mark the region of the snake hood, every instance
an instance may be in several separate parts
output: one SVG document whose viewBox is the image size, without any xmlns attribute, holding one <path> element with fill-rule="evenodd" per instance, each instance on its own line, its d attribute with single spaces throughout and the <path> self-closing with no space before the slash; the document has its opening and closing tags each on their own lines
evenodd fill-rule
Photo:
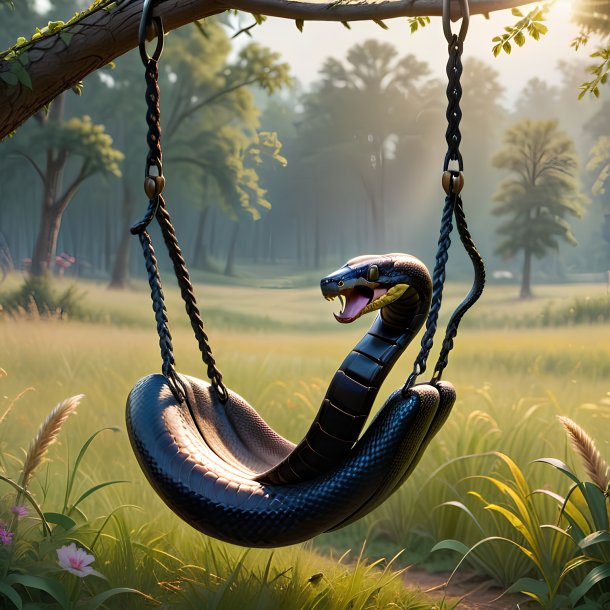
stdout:
<svg viewBox="0 0 610 610">
<path fill-rule="evenodd" d="M 367 313 L 387 307 L 408 296 L 414 296 L 411 289 L 413 282 L 413 268 L 418 264 L 423 266 L 419 261 L 410 255 L 399 253 L 393 253 L 382 255 L 364 255 L 351 259 L 342 267 L 321 280 L 322 295 L 328 300 L 339 298 L 342 304 L 341 312 L 334 315 L 339 323 L 350 323 Z M 421 276 L 417 278 L 428 277 L 427 271 L 423 270 Z"/>
</svg>

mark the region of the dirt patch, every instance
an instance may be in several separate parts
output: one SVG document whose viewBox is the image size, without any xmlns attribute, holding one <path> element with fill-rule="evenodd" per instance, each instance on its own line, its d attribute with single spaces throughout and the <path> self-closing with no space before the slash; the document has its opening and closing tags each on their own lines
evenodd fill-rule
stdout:
<svg viewBox="0 0 610 610">
<path fill-rule="evenodd" d="M 529 600 L 525 595 L 503 594 L 504 590 L 495 586 L 493 582 L 474 573 L 465 572 L 456 574 L 448 583 L 450 573 L 436 573 L 432 574 L 413 566 L 405 572 L 404 577 L 406 585 L 411 588 L 416 588 L 435 599 L 450 598 L 460 600 L 457 609 L 462 610 L 515 610 L 524 607 L 524 603 Z"/>
</svg>

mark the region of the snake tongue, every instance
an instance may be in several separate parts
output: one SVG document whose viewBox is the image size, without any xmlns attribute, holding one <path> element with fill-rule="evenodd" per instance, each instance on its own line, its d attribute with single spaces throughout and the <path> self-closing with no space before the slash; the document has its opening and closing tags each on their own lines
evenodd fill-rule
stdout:
<svg viewBox="0 0 610 610">
<path fill-rule="evenodd" d="M 337 321 L 341 323 L 347 323 L 351 322 L 357 318 L 365 307 L 369 304 L 371 299 L 363 294 L 355 290 L 352 290 L 344 295 L 346 300 L 343 310 L 338 314 L 334 314 Z"/>
</svg>

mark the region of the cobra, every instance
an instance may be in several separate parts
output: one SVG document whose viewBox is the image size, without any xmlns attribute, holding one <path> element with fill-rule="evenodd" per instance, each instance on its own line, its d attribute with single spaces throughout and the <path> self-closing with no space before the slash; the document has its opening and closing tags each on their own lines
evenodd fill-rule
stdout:
<svg viewBox="0 0 610 610">
<path fill-rule="evenodd" d="M 359 256 L 320 281 L 324 298 L 341 300 L 342 310 L 334 316 L 340 323 L 349 323 L 366 314 L 379 311 L 370 328 L 352 349 L 331 380 L 316 417 L 301 443 L 296 445 L 276 433 L 241 396 L 229 390 L 229 400 L 222 405 L 210 384 L 188 376 L 182 376 L 187 392 L 186 401 L 178 402 L 163 375 L 151 375 L 139 381 L 127 399 L 127 427 L 136 456 L 147 478 L 167 505 L 195 528 L 217 538 L 244 546 L 273 547 L 301 542 L 323 532 L 344 526 L 372 510 L 400 486 L 416 465 L 431 439 L 441 427 L 455 402 L 455 392 L 449 383 L 422 384 L 391 394 L 366 430 L 362 433 L 382 383 L 426 319 L 431 302 L 431 280 L 425 265 L 411 255 L 397 254 Z"/>
</svg>

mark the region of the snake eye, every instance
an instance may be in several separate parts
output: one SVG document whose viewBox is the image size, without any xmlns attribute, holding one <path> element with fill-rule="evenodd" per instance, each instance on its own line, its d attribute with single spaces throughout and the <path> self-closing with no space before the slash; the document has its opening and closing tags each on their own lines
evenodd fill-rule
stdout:
<svg viewBox="0 0 610 610">
<path fill-rule="evenodd" d="M 344 281 L 341 280 L 337 282 L 337 286 L 340 288 L 344 286 Z"/>
<path fill-rule="evenodd" d="M 374 281 L 378 280 L 379 276 L 379 269 L 377 265 L 371 265 L 368 270 L 367 273 L 367 280 L 370 281 Z"/>
</svg>

